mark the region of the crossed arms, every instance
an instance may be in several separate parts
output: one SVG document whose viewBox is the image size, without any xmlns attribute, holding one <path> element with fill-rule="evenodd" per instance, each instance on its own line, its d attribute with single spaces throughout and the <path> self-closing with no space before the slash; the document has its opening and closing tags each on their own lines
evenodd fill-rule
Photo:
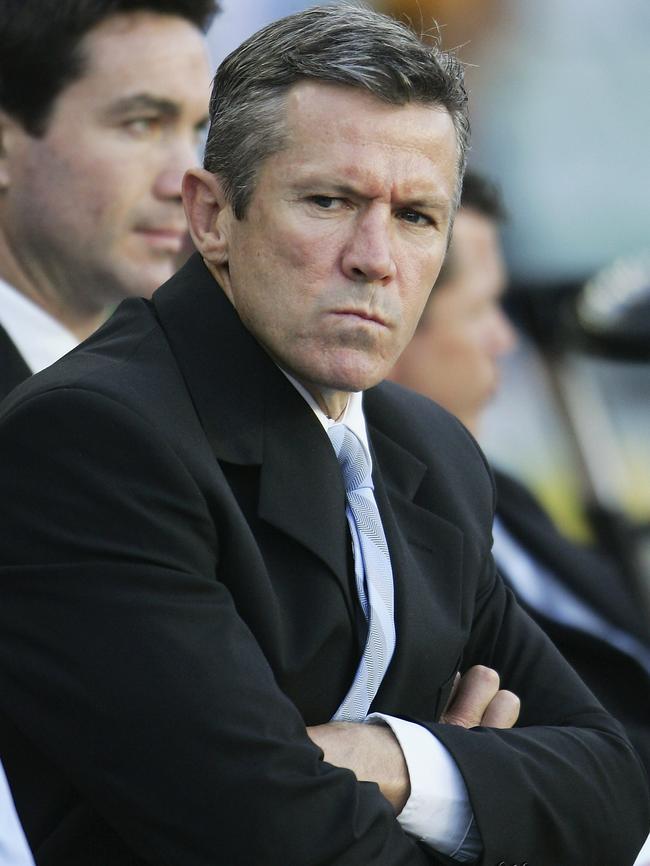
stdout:
<svg viewBox="0 0 650 866">
<path fill-rule="evenodd" d="M 17 804 L 36 852 L 53 837 L 64 838 L 70 815 L 78 816 L 92 845 L 119 844 L 143 859 L 206 866 L 218 855 L 227 863 L 293 866 L 416 866 L 444 862 L 401 831 L 394 817 L 407 794 L 408 782 L 389 731 L 312 724 L 308 731 L 328 760 L 305 734 L 305 718 L 329 719 L 341 692 L 283 664 L 282 653 L 298 635 L 306 655 L 322 610 L 309 605 L 315 592 L 327 593 L 332 629 L 347 623 L 334 582 L 322 572 L 309 586 L 295 582 L 281 605 L 282 586 L 271 588 L 266 563 L 231 491 L 239 482 L 243 509 L 252 470 L 236 468 L 228 482 L 193 422 L 187 421 L 170 443 L 166 405 L 154 424 L 136 407 L 121 405 L 111 396 L 75 387 L 39 395 L 13 408 L 0 427 L 0 497 L 11 504 L 1 542 L 3 603 L 0 607 L 1 745 L 23 799 Z M 522 696 L 521 726 L 507 728 L 512 699 L 499 694 L 465 705 L 475 692 L 461 686 L 441 722 L 435 718 L 423 679 L 421 692 L 395 684 L 395 703 L 436 735 L 452 754 L 467 782 L 488 862 L 503 860 L 602 866 L 601 854 L 622 866 L 642 842 L 648 822 L 646 785 L 624 736 L 508 596 L 486 563 L 485 574 L 453 634 L 461 635 L 467 668 L 481 663 L 508 672 L 507 687 Z M 285 628 L 286 607 L 299 591 L 304 593 L 303 620 Z M 285 537 L 260 534 L 281 551 L 286 572 L 292 574 Z M 42 778 L 53 780 L 51 803 L 42 795 Z M 381 766 L 373 766 L 376 741 L 381 737 Z M 612 815 L 611 790 L 615 790 L 621 814 Z M 345 661 L 336 640 L 333 658 Z M 294 543 L 291 555 L 304 556 Z"/>
<path fill-rule="evenodd" d="M 310 738 L 323 752 L 324 760 L 336 766 L 350 768 L 359 781 L 368 781 L 376 783 L 397 814 L 401 812 L 410 794 L 410 783 L 408 770 L 400 745 L 389 727 L 345 722 L 332 722 L 326 724 L 308 727 L 307 732 Z M 497 728 L 512 728 L 517 721 L 520 705 L 519 698 L 510 691 L 500 689 L 498 672 L 484 666 L 473 666 L 464 676 L 458 674 L 446 708 L 439 720 L 441 724 L 453 724 L 467 729 L 478 726 Z"/>
</svg>

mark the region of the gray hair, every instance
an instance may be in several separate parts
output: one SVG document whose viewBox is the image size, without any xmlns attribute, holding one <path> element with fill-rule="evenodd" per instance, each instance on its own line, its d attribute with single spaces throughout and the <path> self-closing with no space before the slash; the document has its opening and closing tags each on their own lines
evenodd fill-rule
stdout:
<svg viewBox="0 0 650 866">
<path fill-rule="evenodd" d="M 438 44 L 426 45 L 406 25 L 355 2 L 334 6 L 317 6 L 273 22 L 253 35 L 223 61 L 216 73 L 210 105 L 211 122 L 206 145 L 204 167 L 220 177 L 228 200 L 237 219 L 243 219 L 254 190 L 257 172 L 265 159 L 283 148 L 286 142 L 285 104 L 288 91 L 296 83 L 308 79 L 366 89 L 387 102 L 398 105 L 414 102 L 442 106 L 449 112 L 455 128 L 458 148 L 458 177 L 455 205 L 459 202 L 469 140 L 469 120 L 462 64 L 452 55 L 441 51 Z"/>
</svg>

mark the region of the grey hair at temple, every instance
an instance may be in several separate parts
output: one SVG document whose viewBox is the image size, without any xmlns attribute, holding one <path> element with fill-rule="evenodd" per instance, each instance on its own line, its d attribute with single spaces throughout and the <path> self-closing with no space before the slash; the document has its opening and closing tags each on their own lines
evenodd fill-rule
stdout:
<svg viewBox="0 0 650 866">
<path fill-rule="evenodd" d="M 459 202 L 469 140 L 469 119 L 462 63 L 454 56 L 440 50 L 439 44 L 427 45 L 407 26 L 360 3 L 345 3 L 332 6 L 317 6 L 273 22 L 253 35 L 223 61 L 215 77 L 210 107 L 210 124 L 203 167 L 220 177 L 236 218 L 243 219 L 253 193 L 258 170 L 265 159 L 283 148 L 286 139 L 285 108 L 287 92 L 295 84 L 305 79 L 366 89 L 379 98 L 396 105 L 416 102 L 444 108 L 449 112 L 455 128 L 458 148 L 458 176 L 455 205 Z"/>
</svg>

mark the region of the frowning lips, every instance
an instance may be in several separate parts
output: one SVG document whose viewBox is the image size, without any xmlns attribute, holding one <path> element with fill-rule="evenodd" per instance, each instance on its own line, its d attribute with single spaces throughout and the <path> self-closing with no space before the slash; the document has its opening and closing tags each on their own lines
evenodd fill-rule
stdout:
<svg viewBox="0 0 650 866">
<path fill-rule="evenodd" d="M 333 314 L 339 316 L 348 316 L 357 318 L 385 327 L 390 327 L 388 322 L 378 311 L 371 311 L 360 308 L 344 308 L 342 309 L 337 309 L 332 311 Z"/>
</svg>

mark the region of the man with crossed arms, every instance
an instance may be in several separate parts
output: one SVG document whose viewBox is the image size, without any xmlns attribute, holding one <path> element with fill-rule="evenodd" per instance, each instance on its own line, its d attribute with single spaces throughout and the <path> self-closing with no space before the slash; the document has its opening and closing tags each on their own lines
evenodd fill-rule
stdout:
<svg viewBox="0 0 650 866">
<path fill-rule="evenodd" d="M 208 864 L 446 864 L 457 862 L 598 866 L 631 863 L 648 822 L 648 790 L 627 738 L 504 589 L 489 553 L 494 489 L 482 454 L 461 425 L 433 404 L 390 384 L 378 386 L 411 336 L 443 260 L 461 185 L 468 128 L 461 69 L 453 59 L 423 45 L 407 28 L 360 6 L 316 7 L 268 26 L 223 62 L 215 81 L 205 167 L 187 172 L 183 195 L 197 255 L 149 301 L 128 300 L 84 346 L 13 393 L 0 417 L 0 495 L 13 504 L 2 542 L 0 633 L 0 738 L 29 842 L 48 864 L 87 862 L 100 850 L 107 862 Z"/>
</svg>

